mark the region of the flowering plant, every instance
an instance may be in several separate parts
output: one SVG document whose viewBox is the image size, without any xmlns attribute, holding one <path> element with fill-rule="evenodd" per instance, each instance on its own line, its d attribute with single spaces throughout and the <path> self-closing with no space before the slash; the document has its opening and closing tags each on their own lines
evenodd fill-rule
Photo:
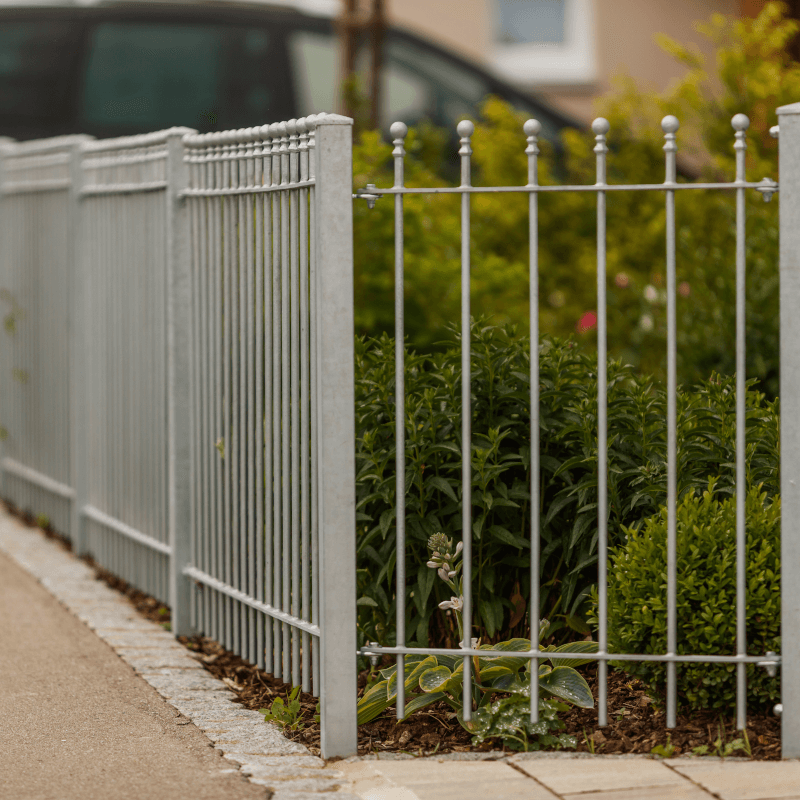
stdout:
<svg viewBox="0 0 800 800">
<path fill-rule="evenodd" d="M 470 721 L 462 719 L 464 658 L 457 656 L 410 654 L 405 657 L 405 716 L 441 700 L 453 708 L 462 726 L 473 734 L 473 743 L 477 744 L 488 738 L 499 737 L 516 749 L 537 749 L 541 746 L 576 746 L 572 736 L 551 734 L 564 727 L 556 715 L 568 708 L 562 701 L 582 707 L 592 707 L 594 703 L 588 684 L 575 669 L 584 660 L 567 657 L 563 654 L 596 652 L 597 642 L 581 641 L 544 649 L 553 653 L 538 668 L 540 722 L 530 723 L 531 660 L 511 654 L 531 650 L 530 639 L 517 638 L 491 645 L 480 645 L 479 639 L 470 638 L 470 647 L 495 653 L 472 658 L 473 674 L 472 691 L 474 711 Z M 452 591 L 451 599 L 439 603 L 439 608 L 455 615 L 462 648 L 469 634 L 463 628 L 462 543 L 456 546 L 441 532 L 429 537 L 430 560 L 426 563 Z M 366 691 L 358 704 L 358 724 L 369 722 L 394 703 L 397 695 L 397 664 L 380 671 L 381 680 Z M 547 620 L 540 620 L 538 636 L 540 642 L 550 626 Z"/>
</svg>

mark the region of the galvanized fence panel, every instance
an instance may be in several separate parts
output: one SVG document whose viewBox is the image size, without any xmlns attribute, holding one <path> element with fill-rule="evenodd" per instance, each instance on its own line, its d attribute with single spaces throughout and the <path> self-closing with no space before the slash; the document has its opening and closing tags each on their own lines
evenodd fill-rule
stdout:
<svg viewBox="0 0 800 800">
<path fill-rule="evenodd" d="M 82 328 L 82 411 L 75 423 L 85 446 L 82 451 L 80 513 L 85 549 L 103 567 L 165 603 L 175 599 L 171 595 L 171 557 L 175 548 L 170 524 L 184 509 L 174 502 L 174 468 L 186 436 L 178 440 L 188 403 L 174 400 L 175 354 L 184 357 L 185 342 L 177 342 L 174 329 L 176 298 L 175 271 L 181 268 L 175 256 L 176 218 L 175 184 L 182 166 L 181 139 L 188 129 L 174 129 L 154 134 L 86 143 L 82 152 L 81 170 L 79 252 L 75 270 L 83 301 L 82 316 L 75 323 Z"/>
<path fill-rule="evenodd" d="M 192 395 L 191 564 L 184 570 L 196 587 L 191 605 L 191 624 L 283 680 L 322 697 L 322 751 L 329 756 L 355 752 L 355 553 L 351 162 L 351 120 L 333 115 L 322 115 L 245 130 L 185 137 L 189 187 L 184 191 L 190 227 L 192 294 Z"/>
<path fill-rule="evenodd" d="M 0 214 L 2 218 L 0 301 L 2 308 L 4 345 L 0 375 L 0 423 L 4 440 L 2 465 L 3 496 L 18 507 L 46 517 L 54 528 L 67 537 L 73 536 L 71 521 L 74 495 L 71 458 L 70 425 L 71 403 L 69 390 L 71 373 L 69 312 L 72 295 L 71 274 L 74 242 L 72 173 L 80 144 L 88 138 L 75 136 L 24 143 L 5 143 L 0 154 Z"/>
<path fill-rule="evenodd" d="M 758 189 L 767 200 L 778 187 L 773 181 L 747 182 L 745 172 L 747 116 L 738 113 L 732 120 L 736 173 L 731 183 L 677 183 L 676 162 L 678 120 L 673 116 L 664 117 L 665 181 L 660 184 L 617 185 L 607 183 L 609 121 L 601 118 L 594 121 L 596 176 L 594 185 L 539 185 L 538 176 L 540 122 L 530 119 L 523 125 L 528 163 L 527 183 L 519 186 L 475 187 L 471 183 L 472 122 L 459 122 L 461 181 L 459 187 L 408 188 L 403 185 L 406 125 L 393 124 L 394 187 L 386 189 L 370 185 L 360 194 L 372 205 L 379 196 L 395 196 L 395 297 L 397 498 L 405 496 L 404 353 L 403 293 L 403 197 L 410 194 L 453 193 L 461 196 L 462 513 L 464 639 L 459 650 L 405 646 L 406 593 L 405 512 L 402 502 L 397 507 L 396 582 L 397 616 L 395 647 L 370 645 L 360 649 L 361 655 L 395 654 L 399 674 L 404 674 L 405 657 L 411 654 L 463 656 L 465 721 L 472 717 L 471 656 L 485 656 L 471 637 L 473 601 L 471 581 L 472 565 L 470 386 L 470 196 L 481 193 L 523 193 L 529 196 L 530 330 L 532 343 L 539 340 L 538 293 L 538 199 L 541 194 L 560 192 L 587 192 L 596 195 L 597 245 L 598 519 L 598 652 L 574 657 L 598 663 L 598 717 L 600 725 L 607 725 L 607 669 L 609 661 L 661 661 L 667 664 L 666 725 L 676 727 L 676 664 L 690 662 L 724 663 L 736 666 L 737 686 L 736 723 L 739 730 L 746 725 L 746 664 L 772 666 L 796 662 L 774 654 L 748 656 L 746 637 L 745 400 L 745 195 L 748 189 Z M 735 247 L 736 283 L 736 577 L 737 594 L 735 655 L 683 655 L 677 653 L 676 433 L 677 429 L 675 192 L 697 190 L 733 191 L 736 203 Z M 608 532 L 607 515 L 608 473 L 606 266 L 607 260 L 606 197 L 609 192 L 663 192 L 666 212 L 667 372 L 667 645 L 665 654 L 608 653 L 607 582 Z M 783 551 L 783 642 L 796 642 L 800 618 L 796 598 L 797 534 L 790 528 L 800 514 L 788 514 L 795 478 L 782 471 L 784 502 Z M 796 348 L 796 314 L 782 314 L 781 395 L 784 421 L 789 413 L 793 421 L 782 425 L 782 453 L 787 460 L 798 447 L 796 425 L 800 392 L 791 355 Z M 529 659 L 535 675 L 539 659 L 548 655 L 538 647 L 540 546 L 538 516 L 532 515 L 530 537 L 531 559 L 529 619 L 532 650 L 514 654 Z M 781 202 L 781 292 L 794 287 L 800 248 L 795 241 L 799 227 L 792 193 Z M 783 687 L 784 757 L 795 757 L 800 750 L 800 695 L 796 668 L 790 680 L 784 668 Z M 531 347 L 531 495 L 536 506 L 540 484 L 538 348 Z M 783 184 L 797 177 L 800 129 L 794 121 L 800 112 L 800 104 L 779 109 L 782 122 L 796 138 L 780 149 Z M 530 721 L 538 722 L 538 684 L 532 680 Z M 404 688 L 399 680 L 396 706 L 399 719 L 405 715 Z M 782 294 L 782 309 L 786 308 L 788 294 Z"/>
</svg>

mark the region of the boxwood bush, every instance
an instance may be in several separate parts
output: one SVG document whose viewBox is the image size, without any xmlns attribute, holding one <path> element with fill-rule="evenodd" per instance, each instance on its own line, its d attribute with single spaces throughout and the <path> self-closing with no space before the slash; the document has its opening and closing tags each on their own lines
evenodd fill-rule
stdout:
<svg viewBox="0 0 800 800">
<path fill-rule="evenodd" d="M 489 641 L 526 635 L 530 553 L 530 340 L 512 328 L 498 328 L 477 320 L 472 327 L 472 460 L 474 632 Z M 548 617 L 557 640 L 587 633 L 588 597 L 597 577 L 597 405 L 596 356 L 572 342 L 543 337 L 539 343 L 540 371 L 541 508 L 541 617 Z M 455 330 L 437 353 L 422 355 L 408 348 L 405 363 L 407 629 L 409 642 L 456 644 L 459 639 L 435 606 L 446 598 L 426 565 L 428 536 L 441 531 L 455 540 L 461 539 L 461 372 L 459 335 Z M 380 338 L 356 340 L 357 513 L 359 625 L 363 641 L 394 642 L 396 543 L 394 341 L 385 334 Z M 613 360 L 608 365 L 609 532 L 612 544 L 621 542 L 620 530 L 636 526 L 657 512 L 666 499 L 666 396 L 660 384 L 635 375 L 632 368 Z M 678 392 L 679 497 L 705 489 L 711 476 L 719 476 L 712 492 L 721 495 L 732 492 L 735 433 L 734 380 L 713 375 L 706 383 Z M 775 493 L 778 459 L 778 419 L 776 402 L 767 402 L 751 383 L 747 393 L 748 482 Z"/>
<path fill-rule="evenodd" d="M 677 654 L 736 654 L 736 498 L 719 499 L 712 478 L 705 493 L 686 496 L 677 509 Z M 639 527 L 624 529 L 625 542 L 610 551 L 608 590 L 609 651 L 647 654 L 666 652 L 666 510 L 662 509 Z M 754 655 L 780 651 L 780 498 L 770 499 L 762 487 L 751 487 L 746 500 L 747 535 L 746 614 L 747 653 Z M 735 665 L 691 663 L 677 666 L 679 706 L 685 709 L 709 709 L 730 712 L 736 703 L 736 669 Z M 763 709 L 778 701 L 780 683 L 759 666 L 747 665 L 748 708 Z M 644 680 L 661 699 L 665 695 L 666 665 L 662 662 L 616 662 L 617 667 Z"/>
</svg>

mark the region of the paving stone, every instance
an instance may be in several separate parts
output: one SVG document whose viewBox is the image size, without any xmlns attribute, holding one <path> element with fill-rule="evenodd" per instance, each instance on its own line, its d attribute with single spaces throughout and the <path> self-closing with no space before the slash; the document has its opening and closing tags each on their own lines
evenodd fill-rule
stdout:
<svg viewBox="0 0 800 800">
<path fill-rule="evenodd" d="M 324 782 L 335 782 L 339 785 L 343 785 L 348 782 L 343 772 L 334 769 L 318 768 L 309 768 L 286 766 L 256 767 L 249 764 L 247 767 L 241 766 L 242 774 L 248 774 L 255 778 L 262 780 L 271 780 L 279 783 L 292 780 L 318 780 Z"/>
<path fill-rule="evenodd" d="M 208 675 L 197 662 L 189 657 L 183 652 L 176 652 L 172 650 L 167 652 L 153 651 L 146 653 L 138 653 L 134 655 L 124 655 L 120 654 L 129 665 L 142 674 L 155 672 L 166 668 L 201 671 L 204 675 Z"/>
<path fill-rule="evenodd" d="M 604 791 L 593 791 L 562 795 L 563 800 L 713 800 L 714 796 L 689 781 L 683 783 L 653 787 L 639 787 L 631 789 Z"/>
<path fill-rule="evenodd" d="M 211 676 L 203 670 L 186 670 L 166 669 L 147 673 L 143 678 L 164 697 L 169 698 L 180 695 L 188 691 L 207 690 L 219 691 L 224 688 L 224 684 Z"/>
<path fill-rule="evenodd" d="M 347 784 L 342 780 L 287 780 L 283 781 L 268 777 L 252 777 L 248 779 L 253 783 L 273 790 L 281 788 L 285 791 L 302 792 L 334 792 Z"/>
<path fill-rule="evenodd" d="M 661 787 L 685 783 L 684 779 L 663 763 L 652 759 L 578 759 L 570 760 L 538 758 L 530 759 L 521 754 L 508 760 L 560 795 L 580 792 L 590 788 L 594 791 L 604 791 Z"/>
<path fill-rule="evenodd" d="M 414 796 L 420 800 L 462 800 L 466 797 L 497 797 L 498 787 L 502 785 L 502 796 L 504 800 L 556 800 L 556 796 L 533 780 L 524 776 L 506 763 L 490 761 L 442 761 L 430 759 L 416 759 L 412 761 L 370 761 L 367 768 L 387 780 L 385 784 L 370 781 L 369 773 L 362 772 L 355 763 L 343 764 L 339 767 L 354 781 L 353 790 L 361 796 L 370 800 L 391 796 L 397 800 Z M 403 787 L 411 791 L 412 796 L 396 792 L 389 795 L 384 792 L 393 787 Z"/>
<path fill-rule="evenodd" d="M 125 616 L 120 616 L 108 614 L 96 615 L 95 614 L 76 614 L 79 618 L 86 623 L 89 628 L 95 631 L 102 636 L 106 633 L 124 631 L 140 631 L 145 632 L 158 629 L 154 624 L 142 618 L 138 618 L 129 613 Z"/>
<path fill-rule="evenodd" d="M 307 749 L 280 736 L 270 740 L 254 739 L 244 742 L 227 741 L 223 742 L 215 742 L 215 747 L 232 760 L 242 763 L 254 755 L 274 756 L 289 755 L 308 755 Z"/>
<path fill-rule="evenodd" d="M 138 648 L 159 647 L 163 644 L 176 643 L 174 636 L 169 632 L 162 629 L 150 631 L 115 631 L 100 635 L 112 648 Z M 182 647 L 179 643 L 177 646 Z"/>
<path fill-rule="evenodd" d="M 771 800 L 780 798 L 786 800 L 800 796 L 800 761 L 785 761 L 777 762 L 716 760 L 711 763 L 699 758 L 695 760 L 681 759 L 672 759 L 665 762 L 678 772 L 724 800 Z"/>
<path fill-rule="evenodd" d="M 318 792 L 314 792 L 290 790 L 279 790 L 273 793 L 270 800 L 362 800 L 359 797 L 348 792 L 337 792 L 333 794 L 322 795 Z M 387 797 L 386 800 L 394 800 Z"/>
<path fill-rule="evenodd" d="M 325 761 L 318 757 L 310 755 L 292 755 L 278 756 L 240 755 L 235 757 L 226 753 L 223 757 L 239 764 L 243 772 L 249 769 L 256 769 L 278 767 L 288 767 L 310 769 L 321 769 L 325 767 Z"/>
</svg>

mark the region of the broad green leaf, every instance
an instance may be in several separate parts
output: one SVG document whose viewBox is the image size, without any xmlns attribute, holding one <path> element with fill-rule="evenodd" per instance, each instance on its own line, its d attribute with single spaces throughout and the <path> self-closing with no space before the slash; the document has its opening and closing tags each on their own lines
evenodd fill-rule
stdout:
<svg viewBox="0 0 800 800">
<path fill-rule="evenodd" d="M 405 711 L 405 715 L 404 719 L 415 712 L 427 706 L 445 699 L 446 698 L 446 694 L 442 692 L 437 692 L 433 693 L 416 696 L 406 704 Z"/>
<path fill-rule="evenodd" d="M 392 704 L 386 697 L 386 681 L 381 681 L 370 689 L 358 702 L 357 713 L 357 724 L 363 724 L 370 721 L 376 717 Z"/>
<path fill-rule="evenodd" d="M 523 693 L 529 689 L 527 681 L 521 679 L 518 673 L 509 672 L 495 679 L 492 683 L 492 688 L 497 691 L 515 693 Z"/>
<path fill-rule="evenodd" d="M 419 687 L 424 692 L 429 693 L 438 691 L 448 682 L 452 675 L 451 671 L 445 666 L 437 666 L 423 672 L 419 678 Z"/>
<path fill-rule="evenodd" d="M 421 661 L 409 663 L 405 663 L 405 688 L 407 692 L 416 687 L 419 675 L 427 669 L 436 666 L 437 662 L 436 657 L 429 656 Z M 395 699 L 397 692 L 397 676 L 395 671 L 388 679 L 386 688 L 387 698 L 390 702 Z"/>
<path fill-rule="evenodd" d="M 481 683 L 486 684 L 490 683 L 502 675 L 512 674 L 512 670 L 506 667 L 494 665 L 485 668 L 481 668 L 480 675 Z"/>
<path fill-rule="evenodd" d="M 598 643 L 593 641 L 581 641 L 579 642 L 569 643 L 556 648 L 555 653 L 593 653 L 598 651 Z M 575 667 L 590 663 L 589 661 L 580 659 L 556 658 L 554 655 L 550 660 L 554 668 L 559 667 Z"/>
<path fill-rule="evenodd" d="M 555 668 L 549 674 L 540 676 L 539 681 L 540 687 L 549 693 L 568 701 L 580 707 L 589 708 L 594 707 L 594 700 L 588 685 L 580 673 L 570 667 L 559 666 Z"/>
</svg>

